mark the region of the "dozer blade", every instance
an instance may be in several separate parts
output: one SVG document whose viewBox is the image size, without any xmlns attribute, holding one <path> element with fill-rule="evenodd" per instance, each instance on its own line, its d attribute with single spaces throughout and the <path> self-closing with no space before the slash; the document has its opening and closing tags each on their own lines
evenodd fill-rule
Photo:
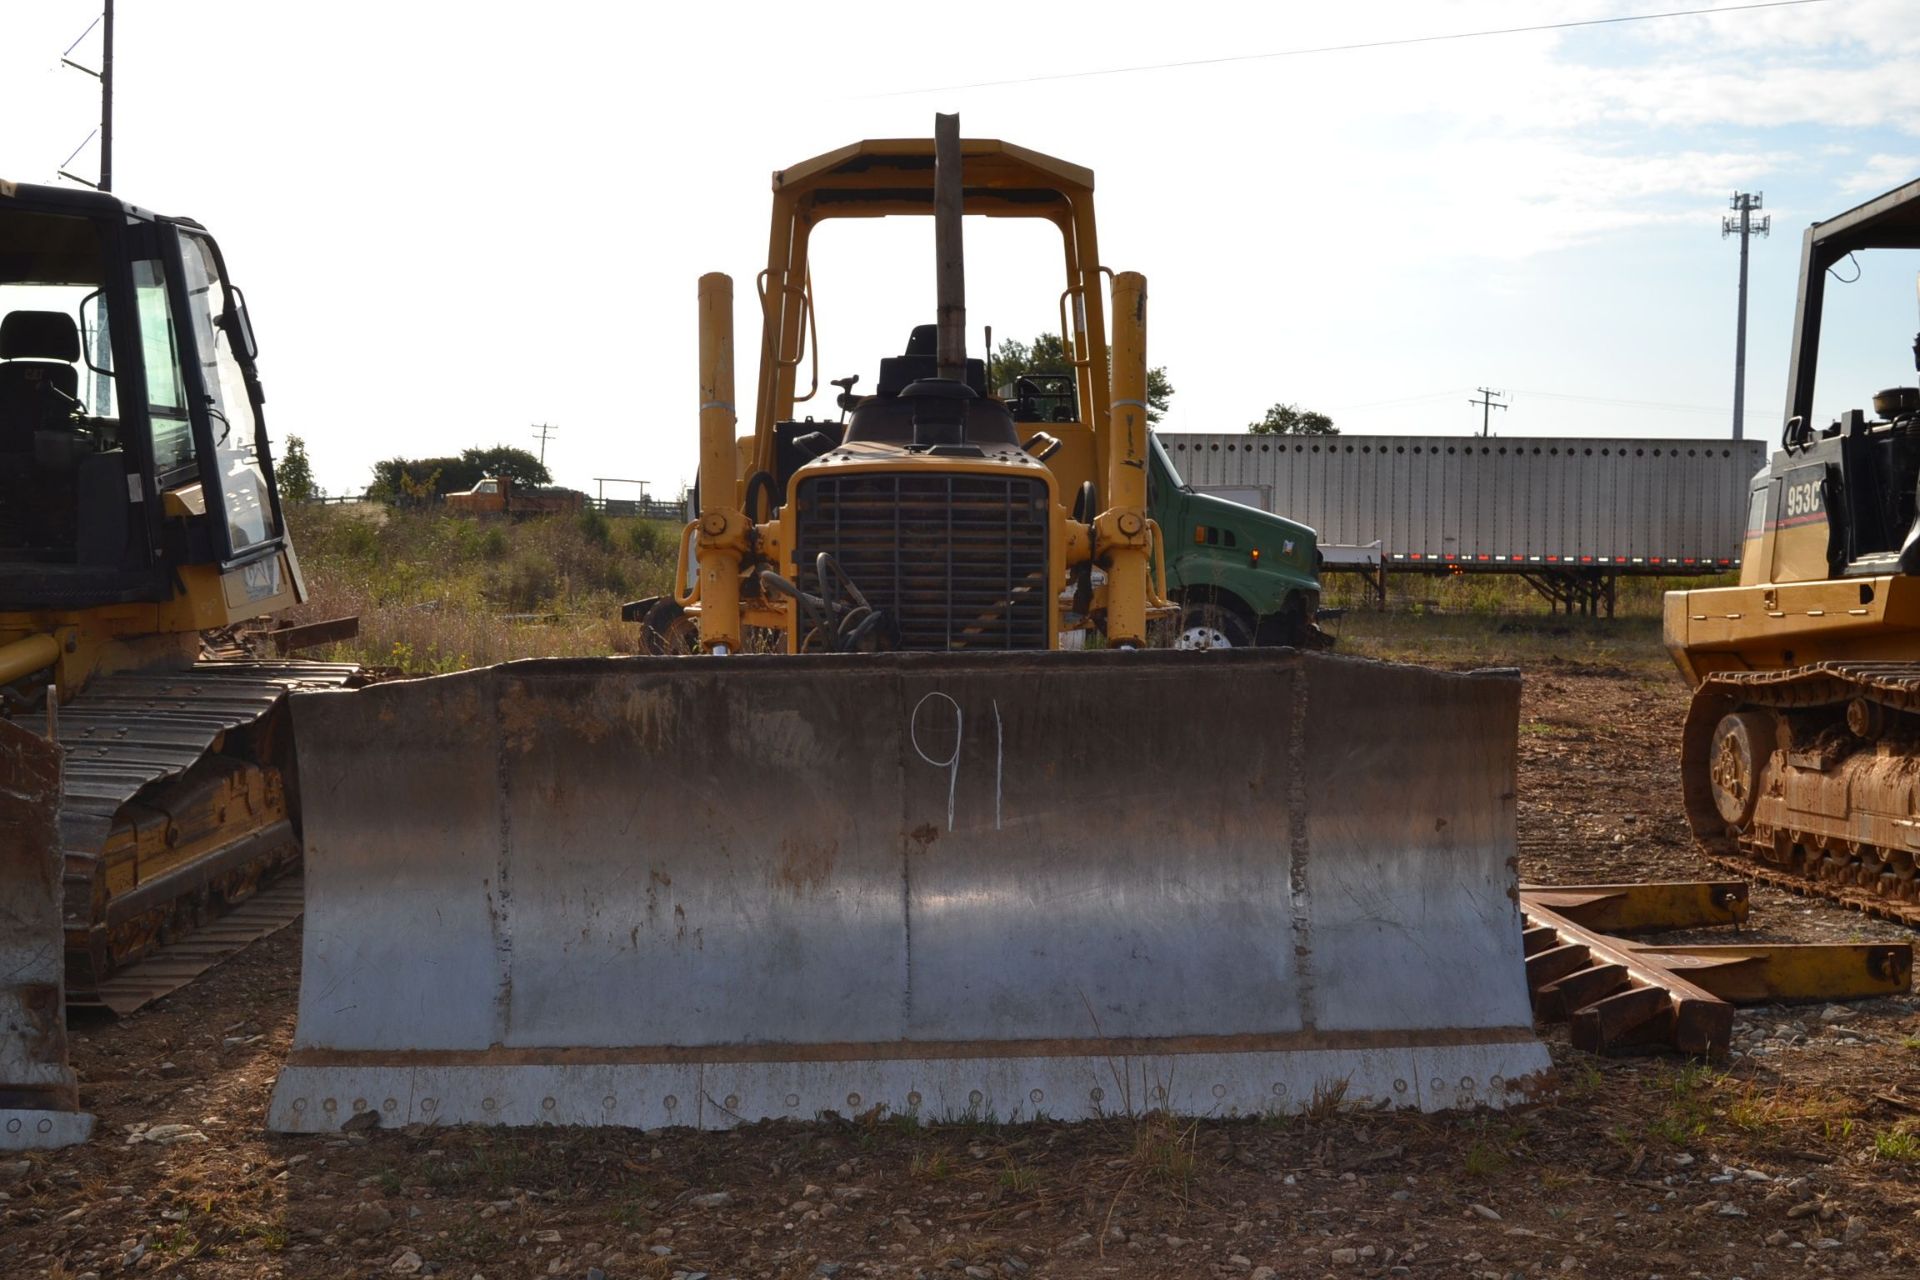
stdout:
<svg viewBox="0 0 1920 1280">
<path fill-rule="evenodd" d="M 538 660 L 355 691 L 293 695 L 307 850 L 307 913 L 297 1040 L 271 1100 L 269 1127 L 282 1133 L 416 1122 L 724 1127 L 765 1118 L 891 1112 L 941 1118 L 1081 1118 L 1129 1111 L 1232 1116 L 1346 1102 L 1436 1109 L 1524 1100 L 1544 1087 L 1549 1058 L 1531 1032 L 1515 875 L 1514 773 L 1519 681 L 1512 673 L 1458 675 L 1306 653 L 1246 650 L 1198 655 L 1173 652 Z"/>
<path fill-rule="evenodd" d="M 62 867 L 57 838 L 61 756 L 58 746 L 7 720 L 0 720 L 0 1150 L 57 1148 L 85 1141 L 93 1126 L 93 1117 L 79 1110 L 76 1081 L 68 1062 L 63 995 Z"/>
</svg>

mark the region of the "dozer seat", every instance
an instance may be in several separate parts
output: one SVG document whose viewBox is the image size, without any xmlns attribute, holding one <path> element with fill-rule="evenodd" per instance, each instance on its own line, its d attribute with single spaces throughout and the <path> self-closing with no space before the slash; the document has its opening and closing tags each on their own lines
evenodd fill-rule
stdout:
<svg viewBox="0 0 1920 1280">
<path fill-rule="evenodd" d="M 913 330 L 904 356 L 882 358 L 875 394 L 861 402 L 849 418 L 846 441 L 906 446 L 914 443 L 914 399 L 901 399 L 902 393 L 916 381 L 938 377 L 937 325 L 920 325 Z M 1002 404 L 987 397 L 984 361 L 969 358 L 966 363 L 965 381 L 976 397 L 966 402 L 964 435 L 967 442 L 978 445 L 1018 445 L 1018 439 L 1011 416 Z"/>
<path fill-rule="evenodd" d="M 79 336 L 73 318 L 60 311 L 13 311 L 0 320 L 0 454 L 32 453 L 36 431 L 64 428 L 78 399 Z"/>
<path fill-rule="evenodd" d="M 915 380 L 937 377 L 937 325 L 920 325 L 913 329 L 904 356 L 882 358 L 875 395 L 884 398 L 896 397 Z M 967 359 L 964 379 L 977 396 L 986 396 L 985 366 L 983 360 Z"/>
</svg>

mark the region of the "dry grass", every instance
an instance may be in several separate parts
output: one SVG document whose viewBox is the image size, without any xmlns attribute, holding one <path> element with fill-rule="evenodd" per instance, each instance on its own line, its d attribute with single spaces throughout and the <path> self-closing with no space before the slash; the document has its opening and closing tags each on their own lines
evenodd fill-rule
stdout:
<svg viewBox="0 0 1920 1280">
<path fill-rule="evenodd" d="M 1678 678 L 1661 645 L 1661 602 L 1666 591 L 1732 584 L 1733 578 L 1622 578 L 1614 618 L 1588 618 L 1550 613 L 1546 601 L 1515 575 L 1467 575 L 1431 578 L 1402 575 L 1390 577 L 1387 608 L 1373 608 L 1354 577 L 1339 574 L 1326 579 L 1325 605 L 1346 607 L 1346 615 L 1323 626 L 1338 639 L 1338 652 L 1380 659 L 1459 668 L 1495 664 L 1520 664 L 1528 667 L 1573 664 L 1664 680 Z"/>
<path fill-rule="evenodd" d="M 1726 1121 L 1734 1128 L 1749 1134 L 1784 1133 L 1802 1130 L 1817 1131 L 1854 1114 L 1856 1106 L 1844 1097 L 1813 1094 L 1778 1086 L 1768 1087 L 1755 1080 L 1737 1084 L 1728 1081 L 1725 1087 L 1729 1094 L 1722 1109 Z"/>
<path fill-rule="evenodd" d="M 618 619 L 623 601 L 665 591 L 672 576 L 679 529 L 656 522 L 587 513 L 515 522 L 467 518 L 436 511 L 405 511 L 369 506 L 291 506 L 290 524 L 312 599 L 294 615 L 297 622 L 354 615 L 361 619 L 358 639 L 310 655 L 428 674 L 536 656 L 588 656 L 635 651 L 635 627 Z"/>
</svg>

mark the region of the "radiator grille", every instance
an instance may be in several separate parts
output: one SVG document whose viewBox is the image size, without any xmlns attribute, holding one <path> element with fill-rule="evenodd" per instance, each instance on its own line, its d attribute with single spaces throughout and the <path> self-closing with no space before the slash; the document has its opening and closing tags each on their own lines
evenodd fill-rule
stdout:
<svg viewBox="0 0 1920 1280">
<path fill-rule="evenodd" d="M 1045 481 L 1025 476 L 866 474 L 804 478 L 798 490 L 795 560 L 803 590 L 819 593 L 815 564 L 820 551 L 830 552 L 874 607 L 889 615 L 901 649 L 1048 649 L 1049 515 Z"/>
</svg>

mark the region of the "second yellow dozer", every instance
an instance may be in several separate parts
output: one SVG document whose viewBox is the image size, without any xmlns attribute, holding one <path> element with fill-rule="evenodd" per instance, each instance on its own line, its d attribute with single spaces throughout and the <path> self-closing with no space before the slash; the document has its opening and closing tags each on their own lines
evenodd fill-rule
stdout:
<svg viewBox="0 0 1920 1280">
<path fill-rule="evenodd" d="M 1155 588 L 1145 489 L 1145 283 L 1114 276 L 1112 383 L 1088 171 L 1000 141 L 960 140 L 955 117 L 940 117 L 935 138 L 861 142 L 776 173 L 755 431 L 737 441 L 726 278 L 701 280 L 701 514 L 689 537 L 699 655 L 527 662 L 292 700 L 307 816 L 308 903 L 298 1033 L 269 1108 L 276 1132 L 438 1123 L 728 1126 L 763 1119 L 887 1113 L 1007 1120 L 1141 1112 L 1242 1116 L 1336 1102 L 1434 1109 L 1525 1101 L 1544 1087 L 1549 1059 L 1530 1027 L 1514 869 L 1516 674 L 1450 674 L 1279 649 L 1203 653 L 1143 648 Z M 793 423 L 794 377 L 811 308 L 806 233 L 828 216 L 936 215 L 938 325 L 933 347 L 890 360 L 846 426 Z M 1051 220 L 1063 235 L 1072 339 L 1088 420 L 1023 433 L 963 349 L 961 212 Z M 1101 641 L 1063 653 L 1060 634 L 1093 619 Z"/>
<path fill-rule="evenodd" d="M 1681 742 L 1684 798 L 1690 826 L 1709 856 L 1760 877 L 1920 926 L 1920 505 L 1920 387 L 1893 387 L 1872 395 L 1872 411 L 1854 408 L 1816 429 L 1813 409 L 1829 270 L 1849 259 L 1877 283 L 1912 270 L 1920 239 L 1919 180 L 1813 226 L 1806 231 L 1781 446 L 1752 480 L 1739 585 L 1671 593 L 1665 598 L 1665 644 L 1695 689 Z"/>
<path fill-rule="evenodd" d="M 300 861 L 298 815 L 284 700 L 289 688 L 338 685 L 356 675 L 351 666 L 283 661 L 200 661 L 201 633 L 290 608 L 304 592 L 273 484 L 251 326 L 216 243 L 196 221 L 161 216 L 104 193 L 0 181 L 0 1149 L 67 1145 L 89 1130 L 66 1053 L 66 1006 L 131 1008 L 202 970 L 232 937 L 143 973 L 128 966 L 218 915 Z"/>
</svg>

